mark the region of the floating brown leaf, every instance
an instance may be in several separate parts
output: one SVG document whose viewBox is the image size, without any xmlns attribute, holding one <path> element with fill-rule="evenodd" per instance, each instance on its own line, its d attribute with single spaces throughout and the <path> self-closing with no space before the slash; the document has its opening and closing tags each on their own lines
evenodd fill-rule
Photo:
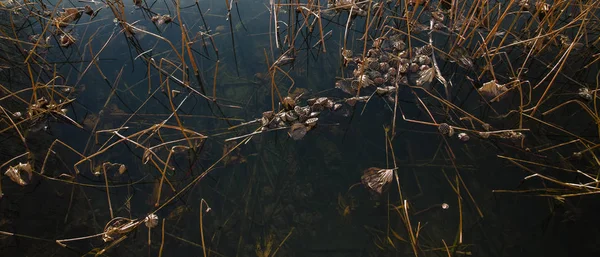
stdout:
<svg viewBox="0 0 600 257">
<path fill-rule="evenodd" d="M 66 8 L 63 13 L 62 11 L 56 19 L 56 23 L 55 25 L 59 27 L 65 27 L 69 25 L 72 22 L 79 19 L 81 16 L 81 11 L 76 8 Z"/>
<path fill-rule="evenodd" d="M 393 174 L 394 169 L 385 169 L 374 167 L 366 169 L 361 177 L 361 183 L 374 193 L 381 194 L 386 190 L 387 186 L 392 181 L 394 172 Z"/>
</svg>

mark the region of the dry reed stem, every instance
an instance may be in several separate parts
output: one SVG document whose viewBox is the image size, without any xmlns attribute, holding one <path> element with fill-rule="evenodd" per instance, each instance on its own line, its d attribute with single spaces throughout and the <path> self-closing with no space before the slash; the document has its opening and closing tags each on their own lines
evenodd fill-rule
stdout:
<svg viewBox="0 0 600 257">
<path fill-rule="evenodd" d="M 158 256 L 161 257 L 163 252 L 164 247 L 165 229 L 165 224 L 166 219 L 164 218 L 162 219 L 161 230 L 161 242 L 159 250 L 159 252 Z"/>
<path fill-rule="evenodd" d="M 203 204 L 207 206 L 206 212 L 208 212 L 212 209 L 208 206 L 208 203 L 203 199 L 201 199 L 200 206 L 199 216 L 200 230 L 201 239 L 203 254 L 204 257 L 207 257 L 206 247 L 204 238 L 203 225 Z"/>
<path fill-rule="evenodd" d="M 103 163 L 102 167 L 106 188 L 106 192 L 109 209 L 110 215 L 112 220 L 114 217 L 113 210 L 111 200 L 110 193 L 108 185 L 108 180 L 106 171 L 106 167 Z"/>
</svg>

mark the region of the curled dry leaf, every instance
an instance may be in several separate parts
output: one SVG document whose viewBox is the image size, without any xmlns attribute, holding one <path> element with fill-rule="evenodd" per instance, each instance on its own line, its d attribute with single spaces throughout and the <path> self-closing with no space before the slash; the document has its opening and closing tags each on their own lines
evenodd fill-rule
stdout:
<svg viewBox="0 0 600 257">
<path fill-rule="evenodd" d="M 88 5 L 87 4 L 84 8 L 84 13 L 90 16 L 94 13 L 94 10 Z"/>
<path fill-rule="evenodd" d="M 521 0 L 518 2 L 518 6 L 524 9 L 525 10 L 529 10 L 531 6 L 530 5 L 529 0 Z"/>
<path fill-rule="evenodd" d="M 296 103 L 294 99 L 288 96 L 284 98 L 282 103 L 283 107 L 287 110 L 293 110 L 296 105 Z"/>
<path fill-rule="evenodd" d="M 473 70 L 475 69 L 474 63 L 468 50 L 463 47 L 456 47 L 450 54 L 452 63 L 453 62 L 455 62 L 460 66 L 466 69 Z"/>
<path fill-rule="evenodd" d="M 5 173 L 5 175 L 9 177 L 12 181 L 22 186 L 24 186 L 28 184 L 23 178 L 21 175 L 21 172 L 25 172 L 28 176 L 28 180 L 31 180 L 33 174 L 33 170 L 30 164 L 28 163 L 20 163 L 17 165 L 9 167 Z"/>
<path fill-rule="evenodd" d="M 110 242 L 120 237 L 120 235 L 118 232 L 118 227 L 123 225 L 127 223 L 127 219 L 125 218 L 116 218 L 108 222 L 104 229 L 104 233 L 102 236 L 103 241 L 106 242 Z"/>
<path fill-rule="evenodd" d="M 416 82 L 417 86 L 422 86 L 424 85 L 432 82 L 434 77 L 435 77 L 435 69 L 431 67 L 429 67 L 419 72 L 419 77 Z"/>
<path fill-rule="evenodd" d="M 432 19 L 433 17 L 436 21 L 440 22 L 443 22 L 445 17 L 442 11 L 434 11 L 436 12 L 431 12 L 431 13 Z"/>
<path fill-rule="evenodd" d="M 124 174 L 126 172 L 127 168 L 124 164 L 120 164 L 119 167 L 118 171 L 120 175 L 121 173 L 121 175 Z"/>
<path fill-rule="evenodd" d="M 75 43 L 75 38 L 71 35 L 67 33 L 63 33 L 65 34 L 60 35 L 59 39 L 59 43 L 61 47 L 65 47 L 65 48 L 70 46 Z"/>
<path fill-rule="evenodd" d="M 590 90 L 586 87 L 581 87 L 578 92 L 578 96 L 588 101 L 591 101 L 593 98 L 594 97 Z"/>
<path fill-rule="evenodd" d="M 146 219 L 142 220 L 137 219 L 133 220 L 126 218 L 120 217 L 116 217 L 111 220 L 105 225 L 104 232 L 102 238 L 104 242 L 108 242 L 116 240 L 122 237 L 123 235 L 132 231 L 140 225 L 141 223 L 146 221 Z"/>
<path fill-rule="evenodd" d="M 369 75 L 364 74 L 359 76 L 357 81 L 359 86 L 362 87 L 366 87 L 371 86 L 375 83 L 367 76 Z"/>
<path fill-rule="evenodd" d="M 333 108 L 331 109 L 334 111 L 335 111 L 339 110 L 342 106 L 342 104 L 334 104 Z"/>
<path fill-rule="evenodd" d="M 458 139 L 463 142 L 465 142 L 469 141 L 470 137 L 469 138 L 468 134 L 464 133 L 459 133 L 458 135 Z"/>
<path fill-rule="evenodd" d="M 538 11 L 545 14 L 546 13 L 550 11 L 551 7 L 551 5 L 542 1 L 537 1 L 535 4 L 536 7 Z"/>
<path fill-rule="evenodd" d="M 378 194 L 382 194 L 385 190 L 393 178 L 393 174 L 394 169 L 385 169 L 374 167 L 366 169 L 361 177 L 361 181 L 363 185 L 373 192 Z"/>
<path fill-rule="evenodd" d="M 151 18 L 151 21 L 156 24 L 159 25 L 171 23 L 173 21 L 171 16 L 167 14 L 163 15 L 156 15 Z"/>
<path fill-rule="evenodd" d="M 145 164 L 148 163 L 152 157 L 151 150 L 146 149 L 143 154 L 142 160 L 144 165 Z"/>
<path fill-rule="evenodd" d="M 504 94 L 504 93 L 508 91 L 508 89 L 505 85 L 501 84 L 498 84 L 495 80 L 491 80 L 491 81 L 484 83 L 483 86 L 478 89 L 479 93 L 484 97 L 491 99 L 491 102 L 499 101 L 500 96 Z"/>
<path fill-rule="evenodd" d="M 351 81 L 346 79 L 342 79 L 344 80 L 339 80 L 335 82 L 335 88 L 340 90 L 347 94 L 354 95 L 356 94 L 356 90 L 352 85 Z"/>
</svg>

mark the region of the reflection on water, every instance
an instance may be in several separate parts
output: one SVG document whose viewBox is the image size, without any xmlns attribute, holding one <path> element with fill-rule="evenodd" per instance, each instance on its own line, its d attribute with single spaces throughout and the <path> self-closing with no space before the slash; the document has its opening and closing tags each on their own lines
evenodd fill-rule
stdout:
<svg viewBox="0 0 600 257">
<path fill-rule="evenodd" d="M 97 252 L 115 242 L 121 242 L 107 249 L 105 256 L 203 256 L 414 256 L 413 241 L 417 237 L 421 255 L 511 256 L 583 254 L 594 251 L 595 240 L 588 199 L 560 204 L 543 198 L 491 192 L 496 189 L 520 189 L 524 171 L 496 157 L 514 147 L 472 136 L 468 142 L 443 136 L 436 128 L 398 121 L 392 145 L 386 136 L 394 111 L 388 99 L 374 97 L 366 104 L 344 105 L 340 111 L 320 111 L 318 126 L 306 129 L 301 140 L 292 140 L 285 129 L 254 135 L 250 141 L 225 139 L 255 132 L 255 126 L 228 127 L 257 119 L 280 101 L 273 100 L 269 68 L 277 58 L 273 58 L 268 1 L 238 1 L 229 22 L 225 3 L 214 1 L 183 1 L 180 17 L 176 16 L 171 4 L 146 2 L 142 9 L 126 2 L 126 18 L 135 28 L 136 40 L 127 40 L 123 27 L 113 24 L 114 15 L 105 7 L 93 20 L 85 15 L 69 33 L 77 38 L 74 47 L 49 52 L 47 59 L 71 57 L 86 61 L 54 64 L 64 76 L 64 82 L 76 86 L 70 94 L 76 101 L 66 111 L 82 128 L 51 118 L 28 129 L 25 138 L 40 140 L 32 144 L 36 167 L 46 166 L 45 174 L 37 174 L 25 188 L 2 178 L 0 229 L 29 237 L 0 235 L 2 252 L 12 255 L 74 256 Z M 299 30 L 297 41 L 305 40 L 293 64 L 280 71 L 277 82 L 282 95 L 294 83 L 289 95 L 304 107 L 309 98 L 324 96 L 337 100 L 348 96 L 344 91 L 335 89 L 337 77 L 342 77 L 338 50 L 343 46 L 345 15 L 328 19 L 323 26 L 334 35 L 323 44 Z M 364 169 L 396 167 L 387 190 L 375 194 L 360 184 Z M 126 218 L 135 228 L 103 242 L 102 237 L 64 242 L 65 248 L 54 241 L 103 233 L 114 216 Z M 427 114 L 410 91 L 398 93 L 405 117 L 422 120 Z M 173 60 L 193 54 L 182 50 L 182 44 L 195 45 L 197 71 Z M 357 24 L 350 31 L 349 48 L 362 49 L 361 30 Z M 150 230 L 142 220 L 156 210 L 160 222 Z M 173 22 L 153 23 L 150 15 L 172 14 Z M 487 113 L 475 104 L 463 107 L 482 117 Z M 442 106 L 432 106 L 432 115 L 440 119 L 445 116 Z M 194 77 L 186 89 L 173 78 Z M 181 42 L 180 22 L 186 25 L 188 42 Z M 49 158 L 45 154 L 53 139 L 60 139 Z M 466 81 L 455 81 L 454 87 L 469 86 Z M 290 29 L 286 22 L 281 21 L 280 30 Z M 179 126 L 189 129 L 182 138 Z M 7 149 L 2 160 L 13 158 Z M 72 165 L 92 154 L 77 165 L 78 175 Z M 469 97 L 460 90 L 456 97 Z M 220 104 L 211 104 L 215 95 Z M 89 4 L 96 10 L 102 5 Z M 152 12 L 142 11 L 151 5 Z M 434 101 L 424 96 L 426 103 Z"/>
</svg>

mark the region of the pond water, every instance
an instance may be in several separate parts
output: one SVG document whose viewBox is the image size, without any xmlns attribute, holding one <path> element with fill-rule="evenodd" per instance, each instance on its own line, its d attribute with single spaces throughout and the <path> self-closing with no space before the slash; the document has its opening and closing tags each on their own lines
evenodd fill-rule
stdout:
<svg viewBox="0 0 600 257">
<path fill-rule="evenodd" d="M 107 247 L 105 256 L 355 256 L 566 256 L 588 256 L 598 252 L 595 197 L 570 198 L 563 202 L 529 193 L 517 194 L 492 190 L 522 190 L 547 186 L 542 182 L 523 179 L 531 174 L 501 156 L 528 158 L 518 143 L 472 137 L 466 142 L 440 134 L 436 127 L 403 120 L 398 113 L 394 138 L 388 143 L 395 107 L 382 97 L 373 97 L 367 102 L 319 113 L 319 123 L 300 140 L 291 139 L 286 129 L 263 132 L 246 141 L 228 139 L 255 132 L 261 122 L 231 127 L 260 118 L 266 110 L 279 109 L 277 93 L 272 90 L 269 66 L 288 49 L 283 42 L 279 49 L 275 47 L 269 1 L 183 1 L 177 17 L 173 2 L 144 2 L 154 14 L 170 14 L 174 22 L 155 26 L 148 12 L 126 1 L 124 13 L 128 22 L 143 31 L 136 31 L 134 40 L 128 38 L 107 5 L 76 1 L 75 6 L 104 7 L 92 21 L 86 14 L 69 31 L 77 40 L 71 48 L 50 48 L 45 58 L 65 79 L 59 83 L 74 86 L 67 114 L 82 127 L 55 118 L 26 133 L 37 171 L 45 164 L 44 174 L 36 173 L 27 187 L 14 184 L 3 172 L 0 205 L 0 230 L 20 236 L 0 234 L 1 256 L 83 256 Z M 296 61 L 283 67 L 275 78 L 282 95 L 304 93 L 295 103 L 301 107 L 314 97 L 345 98 L 349 95 L 333 87 L 339 78 L 351 76 L 351 68 L 342 68 L 340 51 L 344 44 L 344 34 L 348 33 L 347 47 L 360 54 L 363 48 L 364 19 L 353 21 L 346 33 L 347 14 L 323 15 L 323 21 L 311 32 L 305 27 L 295 32 Z M 439 64 L 453 83 L 450 102 L 500 129 L 515 127 L 515 120 L 501 120 L 479 100 L 467 78 L 472 72 L 441 59 Z M 398 102 L 406 119 L 428 121 L 430 116 L 441 122 L 463 123 L 426 93 L 403 90 L 398 93 Z M 113 218 L 143 219 L 152 212 L 158 216 L 158 225 L 149 230 L 144 223 L 106 243 L 101 236 L 84 239 L 76 238 L 101 234 Z M 395 178 L 383 195 L 372 193 L 360 182 L 364 171 L 370 167 L 395 168 Z M 279 8 L 281 36 L 288 35 L 289 24 L 304 22 L 300 15 L 287 19 L 296 8 Z M 4 150 L 2 164 L 14 157 L 15 150 Z M 408 231 L 419 234 L 416 254 Z M 10 144 L 21 144 L 13 134 L 2 136 Z M 321 45 L 318 27 L 322 26 L 327 39 Z M 188 41 L 182 43 L 181 23 L 185 25 Z M 199 73 L 198 77 L 189 63 L 193 54 Z M 523 148 L 547 139 L 535 136 Z M 188 88 L 166 76 L 189 81 Z M 154 157 L 139 146 L 154 147 Z M 194 52 L 187 52 L 183 45 L 192 44 Z M 192 130 L 208 137 L 200 141 Z M 443 34 L 433 38 L 442 46 Z M 93 157 L 76 165 L 84 155 Z M 118 171 L 121 164 L 127 168 L 122 175 Z M 533 65 L 528 72 L 533 75 L 538 69 Z M 233 4 L 230 18 L 226 4 Z M 189 64 L 182 71 L 181 58 Z M 157 130 L 156 123 L 169 125 Z M 62 1 L 60 8 L 72 5 Z M 39 23 L 30 29 L 41 30 Z M 420 101 L 431 108 L 426 111 Z M 182 134 L 180 126 L 189 130 Z"/>
</svg>

